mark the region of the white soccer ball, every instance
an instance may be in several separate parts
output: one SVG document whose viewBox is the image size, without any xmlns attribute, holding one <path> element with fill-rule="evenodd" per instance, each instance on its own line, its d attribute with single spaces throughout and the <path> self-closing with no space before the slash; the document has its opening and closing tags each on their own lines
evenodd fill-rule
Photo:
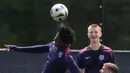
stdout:
<svg viewBox="0 0 130 73">
<path fill-rule="evenodd" d="M 51 8 L 50 13 L 51 16 L 55 21 L 59 22 L 65 20 L 68 16 L 68 11 L 67 7 L 63 4 L 56 4 Z"/>
</svg>

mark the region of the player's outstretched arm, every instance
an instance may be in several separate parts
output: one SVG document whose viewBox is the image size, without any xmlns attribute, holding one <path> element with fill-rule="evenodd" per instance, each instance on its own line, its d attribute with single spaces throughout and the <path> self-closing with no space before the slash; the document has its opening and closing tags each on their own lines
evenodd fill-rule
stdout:
<svg viewBox="0 0 130 73">
<path fill-rule="evenodd" d="M 9 49 L 7 50 L 14 51 L 22 52 L 35 53 L 40 53 L 49 52 L 49 48 L 50 48 L 48 44 L 46 45 L 38 45 L 30 46 L 26 46 L 22 47 L 14 45 L 6 45 L 5 43 L 5 47 Z"/>
</svg>

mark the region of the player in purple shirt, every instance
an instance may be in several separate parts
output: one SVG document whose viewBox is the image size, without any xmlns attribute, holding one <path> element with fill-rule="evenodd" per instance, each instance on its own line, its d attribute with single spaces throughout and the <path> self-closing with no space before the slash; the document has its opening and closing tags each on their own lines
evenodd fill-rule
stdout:
<svg viewBox="0 0 130 73">
<path fill-rule="evenodd" d="M 81 50 L 80 51 L 78 54 L 77 59 L 77 63 L 82 73 L 100 73 L 100 69 L 101 69 L 104 63 L 108 62 L 115 63 L 115 57 L 113 52 L 112 49 L 106 46 L 101 44 L 100 42 L 100 38 L 102 35 L 101 31 L 101 27 L 97 24 L 93 24 L 89 26 L 88 29 L 88 37 L 90 40 L 90 45 L 86 47 Z"/>
<path fill-rule="evenodd" d="M 47 55 L 48 59 L 45 64 L 44 68 L 42 69 L 42 73 L 65 73 L 66 70 L 69 69 L 71 73 L 80 73 L 80 71 L 78 67 L 73 59 L 73 58 L 70 54 L 70 44 L 72 44 L 75 40 L 75 34 L 73 30 L 69 27 L 65 26 L 61 26 L 59 30 L 54 39 L 54 41 L 48 44 L 44 45 L 37 45 L 31 46 L 21 47 L 13 45 L 6 45 L 4 46 L 10 49 L 10 51 L 26 52 L 31 53 L 40 53 L 49 52 L 48 57 Z"/>
</svg>

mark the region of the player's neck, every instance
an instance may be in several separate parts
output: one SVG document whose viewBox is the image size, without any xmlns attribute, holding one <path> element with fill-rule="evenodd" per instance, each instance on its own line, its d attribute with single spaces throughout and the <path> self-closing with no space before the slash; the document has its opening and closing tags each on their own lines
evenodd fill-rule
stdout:
<svg viewBox="0 0 130 73">
<path fill-rule="evenodd" d="M 90 43 L 90 46 L 92 50 L 99 50 L 99 49 L 101 45 L 101 43 L 99 42 L 95 43 Z"/>
<path fill-rule="evenodd" d="M 59 49 L 65 49 L 69 46 L 67 45 L 59 44 L 54 46 L 58 47 L 56 48 Z"/>
</svg>

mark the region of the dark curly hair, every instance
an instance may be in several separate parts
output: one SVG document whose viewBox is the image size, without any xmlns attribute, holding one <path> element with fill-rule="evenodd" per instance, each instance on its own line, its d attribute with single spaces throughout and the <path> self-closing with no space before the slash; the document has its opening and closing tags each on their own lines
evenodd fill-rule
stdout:
<svg viewBox="0 0 130 73">
<path fill-rule="evenodd" d="M 62 27 L 61 25 L 59 29 L 58 33 L 59 31 L 59 36 L 61 41 L 67 44 L 73 44 L 73 41 L 74 43 L 76 39 L 75 35 L 75 31 L 71 28 L 68 26 L 62 25 Z"/>
</svg>

